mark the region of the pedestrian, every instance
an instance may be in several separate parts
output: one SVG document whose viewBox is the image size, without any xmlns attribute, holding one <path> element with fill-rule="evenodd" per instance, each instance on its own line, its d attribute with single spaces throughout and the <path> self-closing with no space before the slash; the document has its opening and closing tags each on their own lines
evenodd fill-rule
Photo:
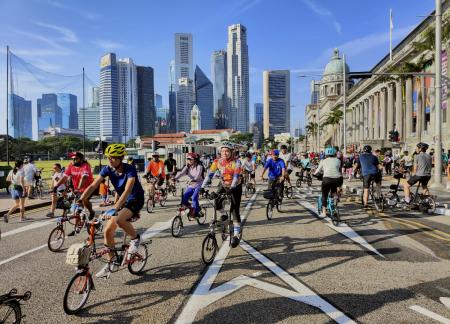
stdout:
<svg viewBox="0 0 450 324">
<path fill-rule="evenodd" d="M 108 184 L 106 183 L 106 179 L 103 179 L 99 186 L 99 195 L 101 196 L 102 200 L 102 201 L 100 204 L 101 207 L 112 205 L 108 198 L 108 194 L 109 188 Z"/>
<path fill-rule="evenodd" d="M 45 216 L 49 217 L 54 217 L 54 213 L 56 208 L 58 197 L 58 193 L 60 194 L 64 193 L 66 189 L 66 185 L 64 181 L 63 183 L 57 187 L 57 191 L 56 193 L 52 192 L 51 195 L 51 208 L 50 212 Z M 59 181 L 61 179 L 64 177 L 64 173 L 62 170 L 61 164 L 56 162 L 53 166 L 52 185 L 53 186 L 55 186 Z"/>
<path fill-rule="evenodd" d="M 20 208 L 20 222 L 27 220 L 24 215 L 25 209 L 25 199 L 26 195 L 24 177 L 25 179 L 25 174 L 23 169 L 24 163 L 21 159 L 15 162 L 15 166 L 9 173 L 6 180 L 7 182 L 11 182 L 12 187 L 11 190 L 11 196 L 14 201 L 14 205 L 10 209 L 7 214 L 4 215 L 3 218 L 6 223 L 9 221 L 9 217 L 12 213 L 16 211 L 17 208 Z"/>
<path fill-rule="evenodd" d="M 386 175 L 391 175 L 392 171 L 392 162 L 393 162 L 391 157 L 389 153 L 386 153 L 384 158 L 383 163 L 385 167 L 385 171 Z"/>
<path fill-rule="evenodd" d="M 34 199 L 33 195 L 32 197 L 32 192 L 34 184 L 35 175 L 36 171 L 37 171 L 33 161 L 29 161 L 31 160 L 29 158 L 25 158 L 23 162 L 24 162 L 23 170 L 24 172 L 24 177 L 25 191 L 29 199 Z"/>
</svg>

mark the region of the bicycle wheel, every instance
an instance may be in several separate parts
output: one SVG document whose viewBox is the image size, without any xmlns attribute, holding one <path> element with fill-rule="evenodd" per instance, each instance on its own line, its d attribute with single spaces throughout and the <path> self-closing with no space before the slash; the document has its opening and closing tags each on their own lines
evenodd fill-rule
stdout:
<svg viewBox="0 0 450 324">
<path fill-rule="evenodd" d="M 65 292 L 63 302 L 63 307 L 66 314 L 71 315 L 78 313 L 83 307 L 86 303 L 88 299 L 90 292 L 92 288 L 92 280 L 88 272 L 86 271 L 84 272 L 76 273 L 69 283 Z"/>
<path fill-rule="evenodd" d="M 419 205 L 419 209 L 424 213 L 434 214 L 436 207 L 436 203 L 433 197 L 429 196 L 422 199 Z"/>
<path fill-rule="evenodd" d="M 167 200 L 167 193 L 163 194 L 165 195 L 161 194 L 160 199 L 160 201 L 159 202 L 161 207 L 165 207 L 164 206 Z"/>
<path fill-rule="evenodd" d="M 214 234 L 210 233 L 208 233 L 208 234 L 204 239 L 202 245 L 202 261 L 207 265 L 211 264 L 215 257 L 218 249 L 218 246 L 217 241 Z"/>
<path fill-rule="evenodd" d="M 172 190 L 172 195 L 175 197 L 177 194 L 177 189 L 175 186 Z"/>
<path fill-rule="evenodd" d="M 313 178 L 309 177 L 307 179 L 307 185 L 310 186 L 312 185 L 312 179 Z"/>
<path fill-rule="evenodd" d="M 15 300 L 11 300 L 0 305 L 0 323 L 14 323 L 20 324 L 22 319 L 20 303 Z"/>
<path fill-rule="evenodd" d="M 148 213 L 152 213 L 154 206 L 154 202 L 152 198 L 148 198 L 147 203 L 147 211 Z"/>
<path fill-rule="evenodd" d="M 272 201 L 270 201 L 267 203 L 266 210 L 266 216 L 268 220 L 271 220 L 273 216 L 273 205 Z"/>
<path fill-rule="evenodd" d="M 330 213 L 330 217 L 334 226 L 339 226 L 340 222 L 340 217 L 339 213 L 337 209 L 333 209 Z"/>
<path fill-rule="evenodd" d="M 62 226 L 56 226 L 50 233 L 47 244 L 50 251 L 55 252 L 59 251 L 63 245 L 65 240 L 65 234 L 64 230 Z"/>
<path fill-rule="evenodd" d="M 130 260 L 128 262 L 128 269 L 130 273 L 135 275 L 140 274 L 143 270 L 147 262 L 148 256 L 148 250 L 146 245 L 142 243 L 139 247 L 137 252 L 132 255 Z"/>
<path fill-rule="evenodd" d="M 250 189 L 247 185 L 245 188 L 245 197 L 248 198 L 250 197 Z"/>
<path fill-rule="evenodd" d="M 296 185 L 299 189 L 301 186 L 301 184 L 302 182 L 300 178 L 296 180 Z"/>
<path fill-rule="evenodd" d="M 293 197 L 293 188 L 292 186 L 290 187 L 286 187 L 285 189 L 285 193 L 287 198 L 292 199 Z"/>
<path fill-rule="evenodd" d="M 202 225 L 206 223 L 205 222 L 207 218 L 207 209 L 205 207 L 201 207 L 201 212 L 203 216 L 199 217 L 196 218 L 196 220 L 198 224 L 198 225 Z"/>
<path fill-rule="evenodd" d="M 173 220 L 172 222 L 171 231 L 173 237 L 179 237 L 182 235 L 183 227 L 183 223 L 180 215 L 176 215 Z"/>
<path fill-rule="evenodd" d="M 371 196 L 375 207 L 378 212 L 382 212 L 384 209 L 384 199 L 382 194 L 380 194 L 380 197 L 375 197 L 374 193 L 372 191 Z"/>
</svg>

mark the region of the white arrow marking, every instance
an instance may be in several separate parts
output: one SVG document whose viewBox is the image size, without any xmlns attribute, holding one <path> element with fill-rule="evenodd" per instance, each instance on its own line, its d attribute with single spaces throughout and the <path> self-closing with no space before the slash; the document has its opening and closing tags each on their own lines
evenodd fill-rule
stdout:
<svg viewBox="0 0 450 324">
<path fill-rule="evenodd" d="M 445 324 L 450 324 L 450 319 L 444 317 L 427 309 L 417 305 L 412 305 L 414 306 L 410 306 L 409 308 L 421 314 L 438 322 Z"/>
<path fill-rule="evenodd" d="M 450 298 L 445 297 L 441 297 L 440 299 L 441 303 L 443 303 L 446 307 L 450 309 Z"/>
</svg>

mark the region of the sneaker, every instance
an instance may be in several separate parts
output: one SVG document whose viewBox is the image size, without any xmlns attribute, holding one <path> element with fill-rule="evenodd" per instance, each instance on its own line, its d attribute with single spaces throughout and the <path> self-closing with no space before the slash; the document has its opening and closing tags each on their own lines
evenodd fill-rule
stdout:
<svg viewBox="0 0 450 324">
<path fill-rule="evenodd" d="M 108 263 L 96 274 L 96 278 L 109 278 L 110 274 L 111 274 L 110 267 L 109 263 Z"/>
<path fill-rule="evenodd" d="M 363 205 L 363 209 L 368 209 L 369 207 L 369 205 Z"/>
<path fill-rule="evenodd" d="M 325 218 L 326 217 L 326 213 L 325 215 L 322 211 L 320 214 L 319 212 L 319 216 L 318 214 L 319 218 Z"/>
<path fill-rule="evenodd" d="M 70 237 L 75 235 L 75 230 L 74 230 L 67 235 L 68 236 Z"/>
<path fill-rule="evenodd" d="M 53 218 L 54 217 L 54 213 L 52 212 L 50 212 L 46 214 L 46 217 Z"/>
<path fill-rule="evenodd" d="M 240 242 L 240 240 L 238 236 L 234 235 L 233 236 L 231 239 L 231 247 L 234 248 L 238 246 Z"/>
<path fill-rule="evenodd" d="M 130 240 L 128 251 L 128 254 L 131 255 L 132 255 L 138 252 L 139 247 L 140 243 L 140 236 L 138 235 L 136 239 Z"/>
<path fill-rule="evenodd" d="M 7 223 L 9 222 L 8 215 L 6 214 L 4 214 L 3 217 L 4 222 Z"/>
</svg>

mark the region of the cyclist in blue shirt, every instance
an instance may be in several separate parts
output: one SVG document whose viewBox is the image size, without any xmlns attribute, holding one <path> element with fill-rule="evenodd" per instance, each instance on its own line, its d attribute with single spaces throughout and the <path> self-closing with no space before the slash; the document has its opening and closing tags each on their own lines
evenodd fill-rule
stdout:
<svg viewBox="0 0 450 324">
<path fill-rule="evenodd" d="M 114 237 L 117 226 L 123 229 L 126 234 L 131 238 L 128 251 L 130 255 L 137 252 L 140 244 L 140 238 L 133 226 L 129 221 L 132 217 L 137 215 L 144 205 L 144 191 L 139 181 L 136 169 L 134 166 L 123 162 L 125 154 L 125 144 L 111 144 L 106 148 L 105 153 L 109 160 L 109 166 L 104 167 L 96 179 L 86 190 L 80 198 L 84 205 L 88 202 L 91 195 L 97 189 L 104 178 L 108 177 L 116 192 L 114 203 L 114 210 L 110 214 L 117 212 L 117 216 L 109 219 L 105 229 L 104 235 L 105 247 L 115 247 Z M 101 277 L 108 276 L 110 271 L 108 263 L 96 276 Z M 108 257 L 113 258 L 112 253 Z"/>
<path fill-rule="evenodd" d="M 379 198 L 381 194 L 381 186 L 382 176 L 380 167 L 381 167 L 379 160 L 372 152 L 372 147 L 369 145 L 365 145 L 363 149 L 363 153 L 359 155 L 359 160 L 356 168 L 359 169 L 363 178 L 363 202 L 364 208 L 368 207 L 369 188 L 372 181 L 374 181 L 376 185 L 376 193 Z"/>
<path fill-rule="evenodd" d="M 282 184 L 285 176 L 286 168 L 285 164 L 283 160 L 279 158 L 280 151 L 276 149 L 272 151 L 272 158 L 267 160 L 264 166 L 264 169 L 261 175 L 261 179 L 264 179 L 265 170 L 269 170 L 268 177 L 269 180 L 268 189 L 272 190 L 278 183 Z"/>
</svg>

